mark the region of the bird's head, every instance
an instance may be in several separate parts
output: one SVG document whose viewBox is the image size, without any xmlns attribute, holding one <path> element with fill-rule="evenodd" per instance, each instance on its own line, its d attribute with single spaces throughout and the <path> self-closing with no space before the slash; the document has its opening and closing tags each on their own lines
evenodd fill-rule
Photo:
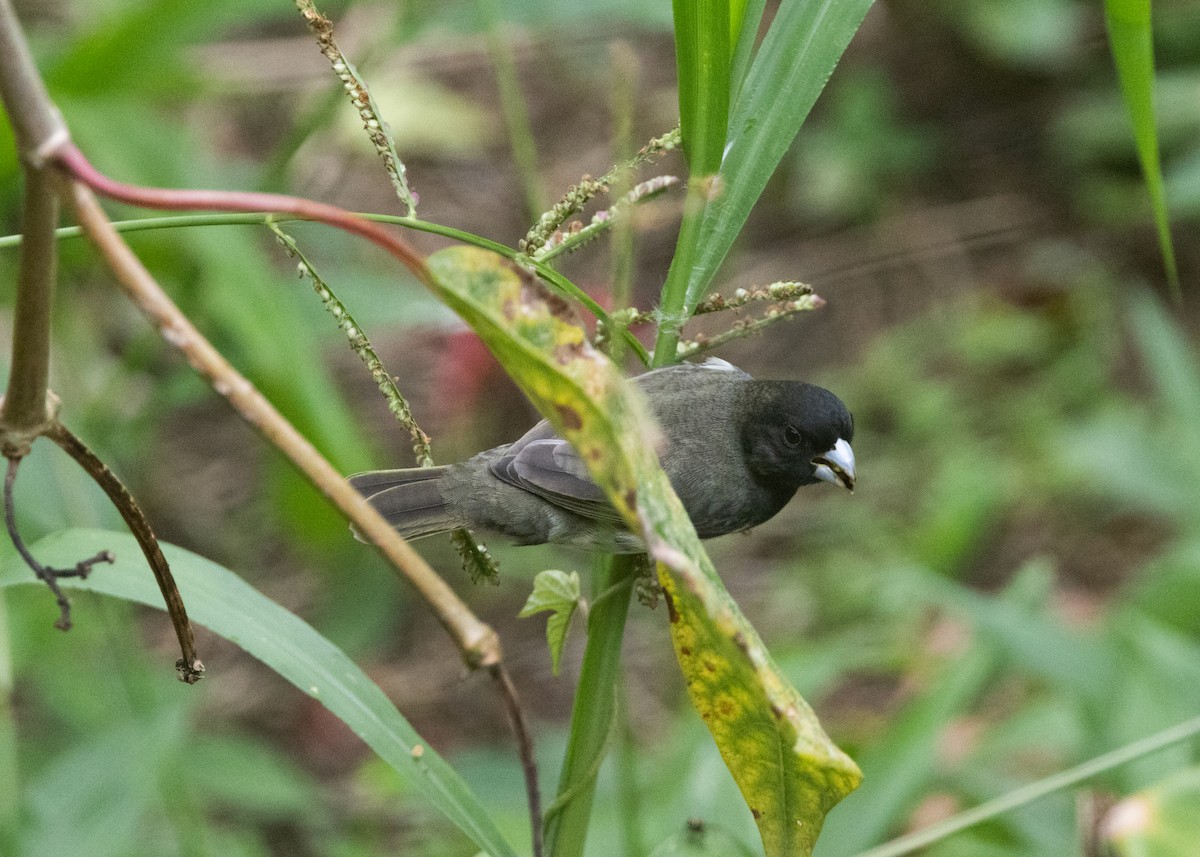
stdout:
<svg viewBox="0 0 1200 857">
<path fill-rule="evenodd" d="M 850 444 L 854 433 L 853 417 L 841 400 L 826 389 L 806 383 L 790 381 L 752 381 L 749 387 L 742 428 L 742 436 L 748 467 L 758 480 L 784 491 L 794 492 L 800 486 L 826 481 L 852 491 L 855 483 L 855 458 Z"/>
</svg>

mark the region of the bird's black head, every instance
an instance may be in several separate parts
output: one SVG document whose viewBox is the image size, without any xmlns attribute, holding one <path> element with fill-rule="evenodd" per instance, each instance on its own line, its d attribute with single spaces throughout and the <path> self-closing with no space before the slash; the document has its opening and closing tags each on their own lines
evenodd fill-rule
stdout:
<svg viewBox="0 0 1200 857">
<path fill-rule="evenodd" d="M 748 467 L 759 483 L 789 498 L 800 486 L 826 481 L 853 490 L 855 477 L 853 452 L 850 445 L 854 432 L 853 418 L 841 400 L 828 390 L 811 384 L 789 381 L 754 381 L 747 384 L 741 434 Z"/>
</svg>

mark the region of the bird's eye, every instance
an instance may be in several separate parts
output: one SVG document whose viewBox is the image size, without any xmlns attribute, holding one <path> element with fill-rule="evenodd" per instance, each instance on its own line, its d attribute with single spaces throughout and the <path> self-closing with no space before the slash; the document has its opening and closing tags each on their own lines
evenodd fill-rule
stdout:
<svg viewBox="0 0 1200 857">
<path fill-rule="evenodd" d="M 787 425 L 784 430 L 784 438 L 786 443 L 791 446 L 799 446 L 803 439 L 800 431 L 791 425 Z"/>
</svg>

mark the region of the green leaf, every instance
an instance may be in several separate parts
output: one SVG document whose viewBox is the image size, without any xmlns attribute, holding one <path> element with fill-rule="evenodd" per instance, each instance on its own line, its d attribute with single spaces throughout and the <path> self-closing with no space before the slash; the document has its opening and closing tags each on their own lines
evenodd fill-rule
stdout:
<svg viewBox="0 0 1200 857">
<path fill-rule="evenodd" d="M 486 810 L 454 769 L 420 737 L 381 690 L 345 654 L 298 617 L 261 595 L 229 570 L 188 551 L 164 544 L 163 551 L 170 563 L 191 619 L 243 648 L 336 715 L 483 850 L 495 857 L 515 857 L 515 852 L 499 832 Z M 31 547 L 35 556 L 49 566 L 67 567 L 101 550 L 110 550 L 118 557 L 114 565 L 101 567 L 86 580 L 62 579 L 62 587 L 91 591 L 161 608 L 161 597 L 134 538 L 128 534 L 98 530 L 73 529 L 52 534 Z M 0 587 L 21 584 L 40 585 L 19 559 L 9 558 L 0 568 Z"/>
<path fill-rule="evenodd" d="M 723 192 L 719 204 L 707 207 L 697 243 L 699 254 L 688 282 L 686 306 L 689 314 L 701 298 L 766 185 L 797 133 L 871 5 L 871 0 L 783 0 L 748 73 L 731 115 L 727 150 L 721 169 Z"/>
<path fill-rule="evenodd" d="M 1196 853 L 1196 843 L 1200 841 L 1200 774 L 1200 767 L 1194 767 L 1175 774 L 1153 787 L 1123 800 L 1107 813 L 1102 828 L 1106 839 L 1121 857 L 1190 857 Z"/>
<path fill-rule="evenodd" d="M 1104 0 L 1105 14 L 1110 43 L 1122 94 L 1130 116 L 1138 155 L 1150 198 L 1168 282 L 1177 296 L 1180 289 L 1177 266 L 1170 231 L 1153 104 L 1154 82 L 1154 56 L 1151 25 L 1151 0 Z"/>
<path fill-rule="evenodd" d="M 735 102 L 740 92 L 741 86 L 750 65 L 754 52 L 765 6 L 765 0 L 737 0 L 731 7 L 731 37 L 733 48 L 731 63 L 731 102 Z"/>
<path fill-rule="evenodd" d="M 660 305 L 663 322 L 655 347 L 656 366 L 674 359 L 679 330 L 703 297 L 751 211 L 871 5 L 871 0 L 783 0 L 743 81 L 737 81 L 738 95 L 732 106 L 720 167 L 720 183 L 707 194 L 699 194 L 688 203 L 700 212 L 694 214 L 687 208 Z M 737 63 L 744 63 L 749 49 L 739 35 Z M 686 93 L 681 66 L 681 113 L 687 98 L 700 98 Z M 689 159 L 693 176 L 702 174 Z M 743 18 L 743 28 L 754 18 Z M 684 143 L 689 139 L 684 125 Z"/>
<path fill-rule="evenodd" d="M 455 247 L 435 253 L 428 261 L 440 294 L 476 331 L 523 390 L 562 436 L 572 443 L 596 481 L 631 528 L 643 536 L 665 594 L 673 643 L 693 704 L 706 723 L 754 816 L 768 855 L 809 855 L 828 810 L 858 785 L 861 776 L 856 766 L 826 737 L 809 706 L 781 674 L 754 630 L 724 588 L 654 453 L 648 417 L 636 391 L 624 383 L 612 363 L 588 344 L 582 329 L 566 314 L 561 302 L 548 303 L 536 282 L 493 254 L 467 247 Z"/>
<path fill-rule="evenodd" d="M 674 0 L 673 7 L 682 140 L 691 175 L 696 177 L 714 174 L 720 166 L 729 114 L 731 78 L 731 25 L 740 26 L 744 0 L 731 4 L 725 0 Z"/>
<path fill-rule="evenodd" d="M 553 674 L 558 676 L 560 659 L 565 642 L 569 623 L 579 603 L 581 595 L 580 579 L 578 573 L 555 570 L 545 570 L 536 575 L 532 592 L 518 616 L 524 618 L 546 611 L 551 611 L 546 630 L 547 642 L 551 653 Z"/>
</svg>

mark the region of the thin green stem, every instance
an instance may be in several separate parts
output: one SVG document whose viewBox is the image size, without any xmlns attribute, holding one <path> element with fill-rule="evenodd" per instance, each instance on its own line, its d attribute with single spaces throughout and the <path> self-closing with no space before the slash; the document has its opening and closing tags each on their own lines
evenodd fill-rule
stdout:
<svg viewBox="0 0 1200 857">
<path fill-rule="evenodd" d="M 484 24 L 489 53 L 495 70 L 502 114 L 509 137 L 512 154 L 523 192 L 528 216 L 535 218 L 545 209 L 545 195 L 537 165 L 536 145 L 527 103 L 522 92 L 511 48 L 504 37 L 499 8 L 495 0 L 477 0 L 476 4 Z"/>
<path fill-rule="evenodd" d="M 615 127 L 614 138 L 615 161 L 619 163 L 629 160 L 633 154 L 633 128 L 636 99 L 636 88 L 640 65 L 636 54 L 628 43 L 618 41 L 609 50 L 613 76 L 611 103 Z M 612 224 L 613 232 L 610 255 L 612 270 L 612 305 L 615 311 L 623 309 L 632 304 L 635 249 L 631 204 L 628 208 L 613 206 L 603 222 Z M 629 178 L 622 172 L 614 184 L 614 194 L 618 200 L 625 200 L 629 192 Z M 617 335 L 612 338 L 612 357 L 621 366 L 623 336 Z M 625 334 L 623 329 L 609 334 Z"/>
<path fill-rule="evenodd" d="M 587 294 L 548 264 L 532 258 L 508 246 L 484 237 L 451 227 L 409 217 L 371 213 L 356 213 L 356 217 L 375 222 L 395 225 L 445 237 L 495 252 L 521 266 L 531 268 L 537 276 L 564 296 L 575 300 L 600 320 L 611 326 L 610 314 Z M 272 214 L 268 212 L 248 213 L 214 213 L 156 217 L 111 222 L 112 228 L 121 233 L 158 229 L 200 226 L 233 225 L 265 225 L 271 222 L 285 223 L 305 220 L 294 216 Z M 645 347 L 631 334 L 626 334 L 626 342 L 647 366 L 650 358 Z M 81 236 L 79 227 L 62 227 L 55 231 L 57 239 L 74 238 Z M 22 235 L 0 236 L 0 249 L 15 247 L 22 243 Z"/>
<path fill-rule="evenodd" d="M 1097 757 L 1072 768 L 1017 789 L 929 827 L 860 853 L 857 857 L 900 857 L 946 838 L 951 835 L 1033 802 L 1052 793 L 1063 790 L 1142 757 L 1200 735 L 1200 717 L 1196 717 Z"/>
<path fill-rule="evenodd" d="M 656 368 L 677 362 L 677 352 L 681 331 L 689 317 L 685 310 L 685 306 L 689 276 L 693 266 L 697 245 L 696 238 L 700 231 L 705 209 L 714 179 L 690 180 L 675 252 L 661 295 L 657 316 L 659 324 L 651 363 Z"/>
<path fill-rule="evenodd" d="M 595 599 L 588 616 L 588 639 L 574 702 L 568 746 L 559 783 L 558 798 L 546 814 L 546 853 L 552 857 L 579 857 L 583 854 L 596 777 L 614 725 L 617 683 L 620 673 L 620 654 L 629 603 L 629 595 Z M 635 556 L 617 556 L 600 559 L 593 580 L 593 592 L 599 595 L 637 574 L 638 562 Z"/>
</svg>

